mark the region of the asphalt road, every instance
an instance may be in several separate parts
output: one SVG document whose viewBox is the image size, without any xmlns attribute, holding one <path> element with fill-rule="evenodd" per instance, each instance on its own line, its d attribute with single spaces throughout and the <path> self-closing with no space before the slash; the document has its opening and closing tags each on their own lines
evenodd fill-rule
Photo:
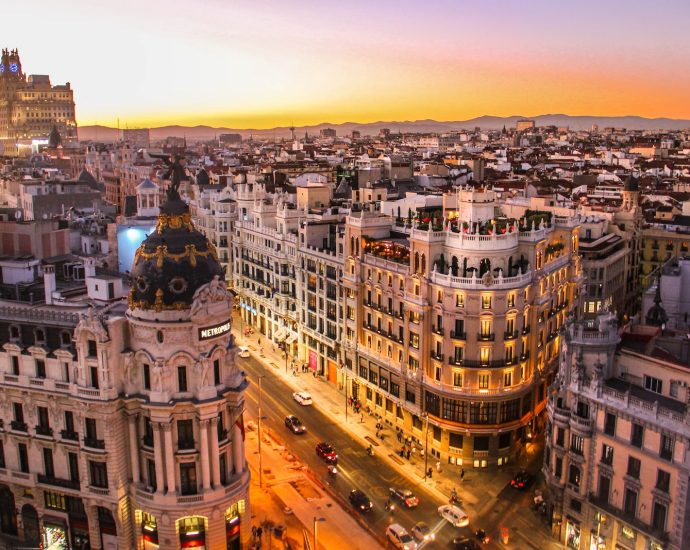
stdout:
<svg viewBox="0 0 690 550">
<path fill-rule="evenodd" d="M 250 380 L 247 402 L 248 416 L 245 420 L 256 420 L 258 416 L 258 377 L 262 374 L 262 423 L 285 441 L 286 446 L 308 466 L 316 477 L 341 501 L 342 506 L 357 515 L 348 501 L 349 492 L 355 488 L 363 490 L 375 505 L 372 511 L 362 515 L 363 520 L 375 534 L 383 534 L 390 523 L 399 523 L 409 531 L 416 522 L 425 521 L 436 534 L 436 540 L 423 546 L 423 548 L 450 548 L 453 537 L 460 535 L 472 536 L 473 525 L 487 528 L 470 518 L 470 527 L 460 528 L 453 527 L 438 515 L 437 507 L 446 503 L 439 501 L 426 490 L 420 481 L 416 485 L 392 469 L 377 456 L 372 457 L 367 454 L 365 442 L 354 438 L 319 408 L 318 396 L 313 396 L 314 406 L 301 406 L 293 400 L 291 387 L 252 357 L 241 360 Z M 420 499 L 420 505 L 410 511 L 396 501 L 393 513 L 385 511 L 384 506 L 389 494 L 389 486 L 409 489 Z M 320 440 L 332 444 L 338 453 L 338 473 L 335 480 L 328 476 L 326 464 L 315 454 L 315 446 Z M 294 434 L 284 426 L 284 417 L 290 414 L 296 415 L 307 428 L 307 433 L 300 435 Z M 497 521 L 490 516 L 485 519 Z"/>
</svg>

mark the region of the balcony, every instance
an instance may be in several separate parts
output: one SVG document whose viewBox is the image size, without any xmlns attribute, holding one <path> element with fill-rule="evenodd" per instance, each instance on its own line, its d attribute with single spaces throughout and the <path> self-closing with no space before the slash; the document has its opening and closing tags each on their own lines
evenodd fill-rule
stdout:
<svg viewBox="0 0 690 550">
<path fill-rule="evenodd" d="M 153 434 L 147 434 L 142 437 L 142 444 L 146 447 L 148 447 L 153 448 L 154 446 Z"/>
<path fill-rule="evenodd" d="M 444 331 L 443 327 L 434 327 L 436 326 L 432 327 L 432 332 L 438 335 L 443 336 L 444 336 Z"/>
<path fill-rule="evenodd" d="M 20 432 L 26 432 L 28 431 L 28 427 L 26 423 L 21 421 L 13 420 L 10 425 L 12 430 Z"/>
<path fill-rule="evenodd" d="M 452 339 L 462 340 L 466 340 L 466 332 L 460 332 L 452 331 L 451 330 L 450 335 Z"/>
<path fill-rule="evenodd" d="M 105 444 L 104 440 L 95 438 L 85 437 L 83 439 L 84 446 L 90 448 L 104 450 L 105 448 Z"/>
<path fill-rule="evenodd" d="M 629 524 L 636 529 L 653 538 L 661 542 L 667 542 L 669 539 L 669 533 L 655 528 L 636 517 L 634 513 L 629 512 L 617 507 L 605 499 L 594 493 L 589 493 L 588 499 L 591 504 L 624 522 Z"/>
<path fill-rule="evenodd" d="M 495 337 L 495 333 L 478 333 L 477 336 L 477 340 L 480 341 L 494 341 Z"/>
<path fill-rule="evenodd" d="M 517 338 L 518 336 L 518 331 L 506 331 L 504 334 L 504 340 L 513 340 Z"/>
<path fill-rule="evenodd" d="M 35 427 L 35 431 L 37 435 L 45 436 L 48 437 L 52 437 L 53 435 L 53 429 L 47 426 L 41 425 L 36 425 Z"/>
<path fill-rule="evenodd" d="M 38 474 L 37 477 L 38 483 L 51 486 L 78 491 L 80 490 L 80 482 L 67 479 L 58 478 L 42 474 Z"/>
<path fill-rule="evenodd" d="M 62 439 L 65 440 L 78 441 L 78 433 L 74 431 L 68 430 L 61 430 L 60 434 Z"/>
<path fill-rule="evenodd" d="M 443 362 L 444 358 L 444 355 L 439 353 L 432 353 L 431 356 L 432 359 L 438 361 Z"/>
<path fill-rule="evenodd" d="M 182 439 L 178 440 L 178 450 L 184 451 L 187 450 L 195 450 L 195 444 L 193 439 Z"/>
</svg>

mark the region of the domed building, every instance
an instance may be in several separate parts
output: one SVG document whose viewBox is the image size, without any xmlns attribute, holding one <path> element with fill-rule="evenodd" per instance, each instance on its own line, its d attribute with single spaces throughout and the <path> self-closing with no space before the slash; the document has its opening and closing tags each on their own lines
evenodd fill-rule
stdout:
<svg viewBox="0 0 690 550">
<path fill-rule="evenodd" d="M 181 549 L 238 549 L 249 536 L 249 472 L 245 458 L 243 418 L 246 377 L 235 365 L 236 348 L 231 332 L 232 293 L 227 291 L 214 246 L 193 227 L 188 208 L 177 193 L 182 168 L 177 162 L 172 165 L 172 186 L 157 218 L 157 225 L 135 252 L 128 299 L 121 298 L 122 279 L 97 272 L 93 264 L 84 264 L 85 280 L 75 285 L 60 277 L 61 266 L 42 264 L 45 303 L 0 299 L 0 534 L 19 538 L 28 547 L 104 550 Z"/>
<path fill-rule="evenodd" d="M 249 471 L 245 460 L 242 423 L 243 395 L 247 382 L 235 365 L 235 351 L 230 320 L 234 296 L 225 289 L 223 272 L 214 247 L 193 225 L 188 207 L 179 197 L 174 178 L 166 203 L 161 206 L 156 228 L 137 250 L 132 268 L 128 312 L 130 345 L 124 361 L 128 365 L 125 392 L 130 396 L 127 405 L 133 485 L 131 493 L 138 540 L 151 542 L 154 537 L 161 548 L 239 548 L 241 519 L 248 506 Z"/>
</svg>

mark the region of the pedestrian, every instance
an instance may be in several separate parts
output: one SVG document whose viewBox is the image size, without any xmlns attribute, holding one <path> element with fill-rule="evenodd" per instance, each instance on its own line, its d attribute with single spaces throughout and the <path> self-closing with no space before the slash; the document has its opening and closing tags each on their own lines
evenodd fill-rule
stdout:
<svg viewBox="0 0 690 550">
<path fill-rule="evenodd" d="M 400 444 L 402 441 L 402 433 L 399 431 L 397 434 L 397 439 Z"/>
<path fill-rule="evenodd" d="M 406 453 L 406 457 L 409 461 L 410 460 L 411 454 L 411 450 L 409 449 L 407 449 Z"/>
<path fill-rule="evenodd" d="M 258 527 L 257 530 L 257 536 L 260 540 L 262 537 L 262 531 L 263 533 L 262 527 Z"/>
<path fill-rule="evenodd" d="M 363 423 L 364 421 L 364 417 L 362 412 L 360 415 L 360 423 Z"/>
<path fill-rule="evenodd" d="M 313 377 L 316 378 L 317 374 L 316 375 L 316 371 L 313 371 Z"/>
<path fill-rule="evenodd" d="M 431 467 L 429 467 L 427 473 L 427 477 L 432 478 L 432 475 L 433 471 Z"/>
<path fill-rule="evenodd" d="M 260 347 L 261 345 L 261 340 L 260 338 L 257 340 L 257 343 Z"/>
<path fill-rule="evenodd" d="M 256 526 L 252 526 L 252 537 L 255 538 L 256 538 L 257 534 L 257 528 Z"/>
<path fill-rule="evenodd" d="M 411 454 L 414 455 L 416 451 L 416 448 L 415 447 L 411 447 Z"/>
<path fill-rule="evenodd" d="M 436 469 L 439 474 L 441 471 L 441 463 L 442 462 L 438 461 L 436 463 Z"/>
<path fill-rule="evenodd" d="M 463 467 L 462 469 L 461 467 L 460 477 L 461 481 L 464 479 L 465 472 Z"/>
</svg>

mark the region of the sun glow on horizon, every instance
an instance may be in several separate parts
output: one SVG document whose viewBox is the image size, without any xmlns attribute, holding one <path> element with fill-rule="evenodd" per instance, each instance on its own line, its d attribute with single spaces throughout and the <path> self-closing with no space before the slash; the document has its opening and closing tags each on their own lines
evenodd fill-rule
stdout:
<svg viewBox="0 0 690 550">
<path fill-rule="evenodd" d="M 690 3 L 665 1 L 663 10 L 650 10 L 639 0 L 615 0 L 603 4 L 590 0 L 567 4 L 536 0 L 525 4 L 498 0 L 490 7 L 465 1 L 439 0 L 432 6 L 418 0 L 368 2 L 353 0 L 346 10 L 311 0 L 288 5 L 265 2 L 205 0 L 188 7 L 159 0 L 145 3 L 123 0 L 115 8 L 79 0 L 65 0 L 50 18 L 35 18 L 46 2 L 26 0 L 15 7 L 17 20 L 32 20 L 30 41 L 22 25 L 7 26 L 2 47 L 18 47 L 26 73 L 49 74 L 54 84 L 69 81 L 74 88 L 78 124 L 129 127 L 153 127 L 171 124 L 264 129 L 279 126 L 421 120 L 455 121 L 486 115 L 505 116 L 562 113 L 573 115 L 690 118 L 690 76 L 684 68 L 690 65 L 690 36 L 684 28 L 690 17 Z M 59 49 L 54 46 L 55 28 L 79 28 L 81 33 L 62 33 Z"/>
</svg>

